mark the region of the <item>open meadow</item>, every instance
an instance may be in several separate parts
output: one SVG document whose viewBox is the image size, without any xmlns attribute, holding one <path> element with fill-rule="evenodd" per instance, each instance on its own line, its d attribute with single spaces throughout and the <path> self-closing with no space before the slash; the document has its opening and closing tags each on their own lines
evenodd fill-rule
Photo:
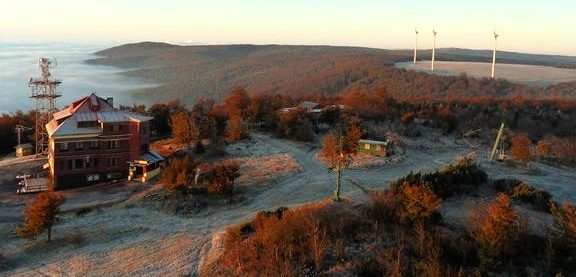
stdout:
<svg viewBox="0 0 576 277">
<path fill-rule="evenodd" d="M 576 81 L 576 70 L 572 69 L 558 68 L 554 67 L 533 65 L 513 64 L 500 64 L 496 63 L 496 77 L 506 79 L 513 82 L 532 85 L 545 86 L 566 82 Z M 405 62 L 397 63 L 395 67 L 422 71 L 431 74 L 435 74 L 444 76 L 457 75 L 465 73 L 470 77 L 482 78 L 486 77 L 490 77 L 491 71 L 491 63 L 475 62 L 435 61 L 435 71 L 430 70 L 430 61 L 420 61 L 415 64 L 411 62 Z"/>
</svg>

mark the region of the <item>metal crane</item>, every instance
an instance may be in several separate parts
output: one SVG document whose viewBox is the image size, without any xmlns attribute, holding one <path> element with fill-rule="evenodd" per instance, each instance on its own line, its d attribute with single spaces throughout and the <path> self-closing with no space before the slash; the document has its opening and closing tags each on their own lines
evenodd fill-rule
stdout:
<svg viewBox="0 0 576 277">
<path fill-rule="evenodd" d="M 494 156 L 498 153 L 498 160 L 502 162 L 505 158 L 504 145 L 504 140 L 503 138 L 505 125 L 506 124 L 502 123 L 495 141 L 489 160 L 493 161 Z"/>
</svg>

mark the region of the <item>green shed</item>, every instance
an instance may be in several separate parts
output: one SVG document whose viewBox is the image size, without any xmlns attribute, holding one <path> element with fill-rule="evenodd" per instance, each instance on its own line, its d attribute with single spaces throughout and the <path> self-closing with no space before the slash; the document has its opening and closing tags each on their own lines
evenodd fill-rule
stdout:
<svg viewBox="0 0 576 277">
<path fill-rule="evenodd" d="M 380 141 L 364 139 L 360 139 L 358 142 L 358 152 L 386 156 L 388 152 L 387 150 L 388 148 L 388 142 L 386 141 Z"/>
</svg>

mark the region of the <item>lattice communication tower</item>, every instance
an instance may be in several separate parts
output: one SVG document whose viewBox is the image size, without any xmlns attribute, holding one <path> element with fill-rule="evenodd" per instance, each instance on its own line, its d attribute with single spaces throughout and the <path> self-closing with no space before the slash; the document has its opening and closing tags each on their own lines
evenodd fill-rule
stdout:
<svg viewBox="0 0 576 277">
<path fill-rule="evenodd" d="M 36 102 L 35 115 L 36 119 L 35 128 L 36 156 L 48 154 L 48 134 L 46 128 L 46 124 L 48 124 L 56 111 L 55 104 L 55 99 L 61 96 L 61 95 L 57 89 L 63 80 L 52 77 L 50 71 L 55 65 L 54 61 L 47 58 L 39 58 L 39 68 L 40 66 L 42 76 L 39 78 L 30 78 L 29 82 L 30 92 L 30 98 L 34 98 Z"/>
</svg>

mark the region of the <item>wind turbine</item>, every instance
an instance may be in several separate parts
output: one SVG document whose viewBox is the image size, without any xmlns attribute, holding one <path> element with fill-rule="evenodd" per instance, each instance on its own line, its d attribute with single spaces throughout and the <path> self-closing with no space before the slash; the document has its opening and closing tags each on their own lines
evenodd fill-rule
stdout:
<svg viewBox="0 0 576 277">
<path fill-rule="evenodd" d="M 417 60 L 417 56 L 418 40 L 418 33 L 419 33 L 417 29 L 415 29 L 415 40 L 414 55 L 414 59 L 413 63 L 416 64 Z"/>
<path fill-rule="evenodd" d="M 438 33 L 433 28 L 433 37 L 434 35 L 433 43 L 432 56 L 431 67 L 431 71 L 434 71 L 435 52 L 436 44 L 436 37 Z"/>
<path fill-rule="evenodd" d="M 496 54 L 497 40 L 497 39 L 499 35 L 494 30 L 493 35 L 494 33 L 494 43 L 493 54 L 492 67 L 491 74 L 491 78 L 494 79 L 495 73 Z"/>
</svg>

